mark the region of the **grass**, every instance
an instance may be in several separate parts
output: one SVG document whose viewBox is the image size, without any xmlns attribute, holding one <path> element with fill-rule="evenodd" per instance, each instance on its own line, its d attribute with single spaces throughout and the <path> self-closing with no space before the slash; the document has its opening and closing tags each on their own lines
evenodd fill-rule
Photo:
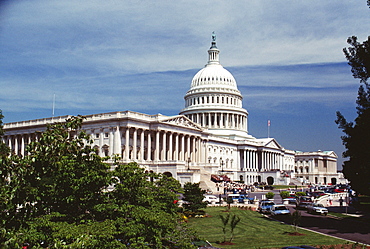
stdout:
<svg viewBox="0 0 370 249">
<path fill-rule="evenodd" d="M 205 210 L 210 217 L 202 218 L 189 218 L 189 226 L 195 229 L 201 238 L 208 241 L 217 247 L 234 249 L 239 248 L 280 248 L 285 246 L 302 245 L 309 245 L 313 246 L 322 245 L 346 244 L 345 240 L 336 239 L 331 237 L 322 235 L 312 232 L 306 230 L 298 229 L 298 232 L 305 235 L 299 236 L 293 236 L 288 234 L 296 231 L 292 226 L 276 221 L 273 221 L 254 211 L 247 210 L 243 210 L 236 208 L 231 208 L 230 213 L 232 215 L 238 215 L 241 219 L 234 231 L 235 236 L 233 241 L 234 245 L 219 245 L 216 243 L 223 241 L 224 235 L 222 231 L 222 224 L 219 215 L 227 215 L 225 207 L 209 207 Z M 231 239 L 230 226 L 227 225 L 226 240 Z"/>
</svg>

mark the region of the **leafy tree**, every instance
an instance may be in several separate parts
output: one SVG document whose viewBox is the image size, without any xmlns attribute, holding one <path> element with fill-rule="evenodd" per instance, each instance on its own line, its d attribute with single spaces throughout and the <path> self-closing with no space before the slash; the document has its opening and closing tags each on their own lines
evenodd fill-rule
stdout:
<svg viewBox="0 0 370 249">
<path fill-rule="evenodd" d="M 340 112 L 337 112 L 337 118 L 335 122 L 339 125 L 338 126 L 346 135 L 341 137 L 344 145 L 346 149 L 343 154 L 343 157 L 349 159 L 343 163 L 343 172 L 345 176 L 350 182 L 353 189 L 362 194 L 370 194 L 370 148 L 368 145 L 368 141 L 370 141 L 370 87 L 367 79 L 370 77 L 370 37 L 362 43 L 357 41 L 357 37 L 354 36 L 347 39 L 347 43 L 352 47 L 342 49 L 348 62 L 348 63 L 352 68 L 351 70 L 354 78 L 360 79 L 360 86 L 358 91 L 357 104 L 357 116 L 353 122 L 348 122 Z"/>
<path fill-rule="evenodd" d="M 64 123 L 57 123 L 48 126 L 45 132 L 41 133 L 38 140 L 31 143 L 27 149 L 27 156 L 21 158 L 10 156 L 0 156 L 1 170 L 0 174 L 1 186 L 1 218 L 0 247 L 10 244 L 12 248 L 17 248 L 24 242 L 30 243 L 33 248 L 40 248 L 40 241 L 52 248 L 191 248 L 195 235 L 181 220 L 175 201 L 178 197 L 176 193 L 181 192 L 181 186 L 178 181 L 160 174 L 148 173 L 136 163 L 121 166 L 116 159 L 113 171 L 110 166 L 103 161 L 107 159 L 98 156 L 93 148 L 91 139 L 81 128 L 83 117 L 72 117 Z"/>
<path fill-rule="evenodd" d="M 204 197 L 203 195 L 207 192 L 199 187 L 199 183 L 195 183 L 187 182 L 184 186 L 184 201 L 187 202 L 183 205 L 187 211 L 194 212 L 194 213 L 207 206 L 207 202 L 203 202 Z"/>
<path fill-rule="evenodd" d="M 92 140 L 81 128 L 83 116 L 69 118 L 66 122 L 48 125 L 47 130 L 42 134 L 38 141 L 31 142 L 27 149 L 29 155 L 25 157 L 24 163 L 31 169 L 24 179 L 27 185 L 27 189 L 19 197 L 31 203 L 35 203 L 30 208 L 35 216 L 58 212 L 66 215 L 66 217 L 72 221 L 80 219 L 89 219 L 92 213 L 93 207 L 102 201 L 102 191 L 112 182 L 111 177 L 108 171 L 109 167 L 91 146 Z"/>
</svg>

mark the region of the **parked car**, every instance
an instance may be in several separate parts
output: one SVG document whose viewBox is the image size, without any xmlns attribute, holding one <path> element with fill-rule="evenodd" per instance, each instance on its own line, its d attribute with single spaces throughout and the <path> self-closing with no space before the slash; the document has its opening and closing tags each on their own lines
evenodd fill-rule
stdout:
<svg viewBox="0 0 370 249">
<path fill-rule="evenodd" d="M 214 195 L 204 195 L 203 202 L 212 203 L 219 203 L 220 201 L 220 199 Z"/>
<path fill-rule="evenodd" d="M 299 209 L 306 209 L 307 205 L 312 203 L 313 202 L 311 198 L 312 197 L 306 196 L 299 196 L 297 199 L 296 208 Z"/>
<path fill-rule="evenodd" d="M 271 207 L 276 204 L 272 201 L 268 200 L 264 200 L 259 203 L 259 207 L 258 208 L 259 212 L 264 213 L 270 213 Z"/>
<path fill-rule="evenodd" d="M 310 196 L 313 196 L 314 198 L 318 198 L 327 194 L 323 191 L 315 191 L 311 193 L 310 192 Z"/>
<path fill-rule="evenodd" d="M 274 205 L 272 206 L 270 211 L 271 215 L 275 216 L 276 215 L 289 215 L 290 213 L 289 209 L 284 205 L 280 204 L 281 205 Z"/>
<path fill-rule="evenodd" d="M 290 205 L 291 204 L 296 204 L 297 202 L 296 197 L 295 196 L 292 196 L 288 197 L 282 200 L 284 201 L 288 201 Z"/>
<path fill-rule="evenodd" d="M 236 200 L 240 203 L 247 203 L 253 201 L 253 198 L 248 198 L 248 195 L 246 194 L 230 194 L 229 193 L 228 198 L 231 198 L 233 201 Z"/>
<path fill-rule="evenodd" d="M 308 213 L 315 214 L 320 214 L 327 215 L 328 213 L 328 209 L 323 206 L 322 204 L 316 203 L 311 203 L 306 206 L 306 208 Z"/>
</svg>

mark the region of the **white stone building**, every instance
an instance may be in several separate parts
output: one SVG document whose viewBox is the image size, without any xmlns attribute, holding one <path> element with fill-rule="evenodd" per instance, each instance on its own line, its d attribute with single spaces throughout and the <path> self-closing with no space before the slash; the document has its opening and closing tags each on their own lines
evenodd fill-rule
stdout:
<svg viewBox="0 0 370 249">
<path fill-rule="evenodd" d="M 150 115 L 129 111 L 87 115 L 82 127 L 93 137 L 94 145 L 102 156 L 120 155 L 123 163 L 135 161 L 140 165 L 150 171 L 171 175 L 182 183 L 189 182 L 201 182 L 203 187 L 212 188 L 210 181 L 211 175 L 226 175 L 234 181 L 242 181 L 248 184 L 252 184 L 256 182 L 265 182 L 269 184 L 288 184 L 297 180 L 294 175 L 298 175 L 299 182 L 317 182 L 327 175 L 327 180 L 335 177 L 337 182 L 341 176 L 336 174 L 336 153 L 330 155 L 330 168 L 315 167 L 315 159 L 306 159 L 303 153 L 285 149 L 273 138 L 258 139 L 248 134 L 248 111 L 242 107 L 242 96 L 231 73 L 224 68 L 219 61 L 219 51 L 216 45 L 216 39 L 213 35 L 211 47 L 208 51 L 209 59 L 205 67 L 196 74 L 191 82 L 191 86 L 185 96 L 185 107 L 178 116 Z M 25 155 L 25 148 L 30 141 L 37 138 L 38 132 L 44 130 L 47 123 L 62 122 L 69 116 L 56 117 L 4 124 L 5 133 L 3 140 L 16 154 Z M 311 162 L 308 172 L 305 162 Z"/>
</svg>

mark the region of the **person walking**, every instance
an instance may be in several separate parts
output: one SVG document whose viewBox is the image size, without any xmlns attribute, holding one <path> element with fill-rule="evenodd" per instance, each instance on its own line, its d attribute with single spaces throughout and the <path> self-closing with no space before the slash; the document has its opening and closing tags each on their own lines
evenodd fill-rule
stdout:
<svg viewBox="0 0 370 249">
<path fill-rule="evenodd" d="M 340 206 L 341 211 L 343 208 L 343 199 L 341 196 L 339 200 Z"/>
</svg>

